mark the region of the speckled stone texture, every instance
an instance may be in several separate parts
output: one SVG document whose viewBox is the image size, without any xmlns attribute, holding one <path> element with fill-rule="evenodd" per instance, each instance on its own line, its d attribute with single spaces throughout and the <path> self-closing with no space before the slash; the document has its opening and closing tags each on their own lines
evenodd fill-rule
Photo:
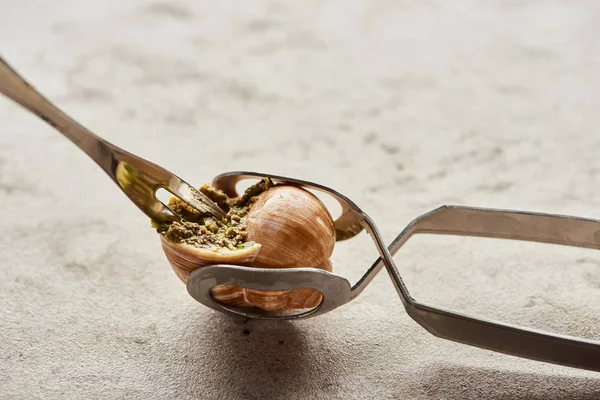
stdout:
<svg viewBox="0 0 600 400">
<path fill-rule="evenodd" d="M 593 1 L 288 1 L 14 1 L 0 1 L 0 53 L 63 109 L 108 140 L 162 165 L 199 186 L 223 171 L 245 169 L 293 176 L 329 185 L 352 198 L 374 218 L 388 243 L 413 218 L 442 204 L 462 204 L 600 217 L 600 3 Z M 0 245 L 0 399 L 236 399 L 446 399 L 600 399 L 600 374 L 519 359 L 441 340 L 430 335 L 406 315 L 386 273 L 380 274 L 357 301 L 319 318 L 290 322 L 245 321 L 214 312 L 196 303 L 170 269 L 150 224 L 86 155 L 46 125 L 8 100 L 0 100 L 0 198 L 2 206 Z M 600 255 L 595 251 L 497 240 L 418 237 L 395 257 L 414 297 L 461 311 L 569 334 L 600 340 Z M 333 270 L 355 282 L 377 256 L 366 234 L 336 247 Z"/>
</svg>

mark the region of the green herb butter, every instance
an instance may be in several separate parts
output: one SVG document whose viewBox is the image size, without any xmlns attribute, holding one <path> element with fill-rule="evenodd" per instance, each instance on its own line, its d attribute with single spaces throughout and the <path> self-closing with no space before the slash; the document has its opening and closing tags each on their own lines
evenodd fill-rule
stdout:
<svg viewBox="0 0 600 400">
<path fill-rule="evenodd" d="M 153 227 L 157 228 L 157 231 L 170 241 L 189 245 L 199 248 L 217 251 L 224 249 L 234 250 L 247 248 L 252 246 L 255 242 L 247 241 L 246 220 L 247 214 L 259 195 L 274 185 L 270 179 L 264 179 L 246 190 L 243 195 L 236 199 L 231 199 L 223 192 L 206 184 L 198 189 L 217 204 L 221 209 L 227 213 L 224 218 L 219 219 L 209 214 L 199 212 L 178 198 L 171 198 L 168 205 L 174 212 L 182 217 L 181 221 L 158 224 L 153 222 Z"/>
</svg>

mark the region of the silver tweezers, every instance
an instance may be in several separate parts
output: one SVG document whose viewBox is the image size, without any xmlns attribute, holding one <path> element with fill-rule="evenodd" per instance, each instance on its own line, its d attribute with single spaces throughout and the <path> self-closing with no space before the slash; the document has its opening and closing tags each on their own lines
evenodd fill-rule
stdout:
<svg viewBox="0 0 600 400">
<path fill-rule="evenodd" d="M 438 337 L 473 346 L 524 358 L 600 372 L 600 342 L 550 333 L 475 317 L 433 306 L 417 300 L 411 296 L 396 267 L 393 256 L 412 235 L 419 233 L 471 236 L 539 242 L 596 249 L 600 249 L 600 221 L 575 217 L 528 212 L 477 208 L 460 206 L 443 206 L 415 219 L 386 247 L 373 220 L 352 201 L 338 192 L 325 186 L 292 178 L 252 172 L 232 172 L 216 176 L 212 186 L 222 189 L 230 196 L 236 196 L 236 184 L 242 180 L 268 177 L 277 183 L 285 183 L 323 192 L 335 198 L 342 206 L 342 215 L 335 221 L 336 241 L 346 240 L 365 230 L 370 234 L 380 256 L 358 282 L 352 286 L 344 277 L 318 269 L 266 269 L 229 265 L 216 265 L 199 268 L 192 272 L 187 282 L 187 289 L 191 296 L 201 303 L 216 310 L 261 319 L 294 319 L 321 315 L 345 304 L 356 298 L 368 285 L 380 270 L 385 266 L 408 315 L 429 332 Z M 229 307 L 213 300 L 209 290 L 215 286 L 227 284 L 260 290 L 288 290 L 300 288 L 313 288 L 323 293 L 323 300 L 316 308 L 293 315 L 274 315 L 255 309 Z"/>
</svg>

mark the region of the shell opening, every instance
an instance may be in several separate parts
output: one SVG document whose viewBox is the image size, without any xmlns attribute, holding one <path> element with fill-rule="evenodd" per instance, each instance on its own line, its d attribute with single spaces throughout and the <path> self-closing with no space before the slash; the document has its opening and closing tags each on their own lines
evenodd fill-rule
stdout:
<svg viewBox="0 0 600 400">
<path fill-rule="evenodd" d="M 185 283 L 194 270 L 208 265 L 225 264 L 264 268 L 317 268 L 331 272 L 330 258 L 335 241 L 335 232 L 332 218 L 324 204 L 310 192 L 296 186 L 276 185 L 268 178 L 248 188 L 241 196 L 230 198 L 222 191 L 205 184 L 200 190 L 228 214 L 220 219 L 208 214 L 202 214 L 177 198 L 169 200 L 169 207 L 182 216 L 182 221 L 171 222 L 155 225 L 159 234 L 168 260 L 178 277 Z M 324 295 L 314 289 L 306 288 L 278 291 L 257 290 L 231 285 L 220 285 L 211 289 L 212 298 L 223 307 L 258 308 L 270 312 L 308 312 L 321 304 Z"/>
</svg>

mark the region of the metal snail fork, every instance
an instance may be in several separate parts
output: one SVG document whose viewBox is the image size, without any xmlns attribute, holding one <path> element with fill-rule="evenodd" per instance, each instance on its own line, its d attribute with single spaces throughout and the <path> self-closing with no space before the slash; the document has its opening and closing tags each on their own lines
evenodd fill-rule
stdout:
<svg viewBox="0 0 600 400">
<path fill-rule="evenodd" d="M 600 342 L 558 335 L 473 317 L 429 305 L 412 298 L 400 275 L 392 257 L 411 236 L 418 233 L 477 236 L 541 242 L 600 249 L 600 221 L 566 216 L 514 211 L 484 209 L 468 207 L 444 206 L 417 218 L 386 248 L 374 221 L 352 201 L 334 190 L 325 186 L 301 180 L 262 173 L 242 172 L 231 172 L 215 177 L 213 185 L 233 197 L 236 193 L 236 184 L 243 179 L 271 178 L 275 183 L 287 183 L 326 193 L 338 201 L 342 208 L 342 215 L 334 222 L 337 243 L 348 240 L 364 230 L 369 233 L 380 256 L 358 282 L 352 285 L 343 277 L 319 269 L 262 269 L 231 265 L 216 265 L 199 268 L 192 272 L 187 282 L 187 289 L 191 296 L 203 304 L 219 311 L 263 319 L 293 319 L 317 316 L 333 310 L 351 301 L 361 294 L 380 270 L 385 267 L 409 316 L 433 335 L 446 339 L 515 356 L 600 372 Z M 30 86 L 0 58 L 0 92 L 28 109 L 62 133 L 92 158 L 114 181 L 136 206 L 150 218 L 158 222 L 179 219 L 176 214 L 156 198 L 156 189 L 164 188 L 199 210 L 218 216 L 223 213 L 214 203 L 181 179 L 163 168 L 117 147 L 84 128 L 53 105 Z M 323 293 L 323 299 L 317 307 L 294 314 L 276 315 L 251 309 L 237 309 L 224 306 L 211 298 L 210 289 L 223 283 L 259 290 L 286 290 L 302 288 L 313 288 Z"/>
<path fill-rule="evenodd" d="M 201 212 L 207 212 L 217 216 L 224 216 L 223 212 L 215 203 L 177 176 L 165 169 L 151 162 L 126 151 L 99 137 L 78 123 L 55 106 L 38 92 L 22 78 L 0 56 L 0 92 L 39 117 L 68 138 L 98 164 L 123 191 L 147 216 L 158 222 L 175 220 L 180 218 L 174 212 L 156 198 L 156 191 L 162 188 L 167 190 Z"/>
</svg>

